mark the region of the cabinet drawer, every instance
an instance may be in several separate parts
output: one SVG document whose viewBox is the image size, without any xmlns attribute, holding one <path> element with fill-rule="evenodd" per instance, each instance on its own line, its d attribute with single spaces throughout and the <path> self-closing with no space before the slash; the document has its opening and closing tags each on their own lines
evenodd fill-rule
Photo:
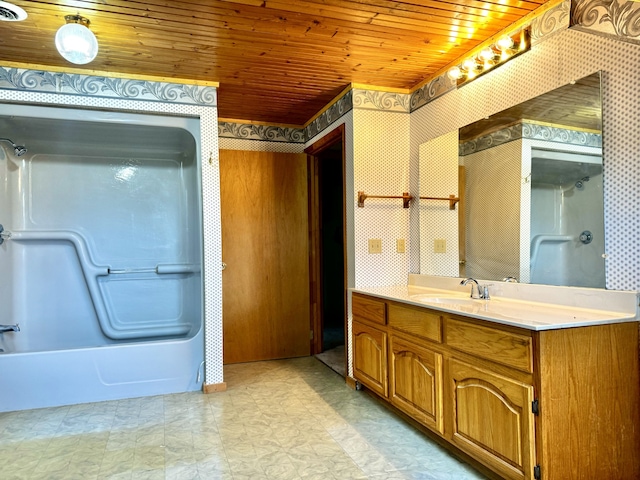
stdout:
<svg viewBox="0 0 640 480">
<path fill-rule="evenodd" d="M 441 316 L 437 314 L 420 307 L 415 308 L 407 306 L 394 304 L 389 304 L 388 309 L 388 321 L 390 326 L 397 330 L 425 339 L 432 340 L 438 342 L 442 342 L 441 321 Z"/>
<path fill-rule="evenodd" d="M 384 301 L 379 300 L 369 297 L 353 293 L 352 298 L 352 314 L 355 319 L 362 319 L 382 325 L 386 325 L 386 305 Z"/>
<path fill-rule="evenodd" d="M 445 340 L 448 345 L 457 350 L 477 356 L 530 373 L 533 373 L 532 344 L 531 337 L 471 323 L 446 317 Z"/>
</svg>

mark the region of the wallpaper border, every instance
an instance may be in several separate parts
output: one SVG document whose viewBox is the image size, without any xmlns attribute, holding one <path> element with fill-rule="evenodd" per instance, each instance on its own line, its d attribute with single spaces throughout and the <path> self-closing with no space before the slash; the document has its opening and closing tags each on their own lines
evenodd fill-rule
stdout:
<svg viewBox="0 0 640 480">
<path fill-rule="evenodd" d="M 513 141 L 525 138 L 528 139 L 540 140 L 557 143 L 602 148 L 602 136 L 599 134 L 530 123 L 522 122 L 468 141 L 459 145 L 459 156 L 464 156 L 492 148 Z"/>
<path fill-rule="evenodd" d="M 0 89 L 89 96 L 96 97 L 151 101 L 166 103 L 209 106 L 216 106 L 217 100 L 217 89 L 213 87 L 149 81 L 86 75 L 51 72 L 40 70 L 21 69 L 0 66 Z"/>
<path fill-rule="evenodd" d="M 295 143 L 305 143 L 305 130 L 298 128 L 260 125 L 228 122 L 218 122 L 218 137 L 223 138 L 276 142 Z"/>
<path fill-rule="evenodd" d="M 406 113 L 410 113 L 410 105 L 411 95 L 392 92 L 388 92 L 362 89 L 353 89 L 353 108 L 384 111 L 392 111 Z"/>
<path fill-rule="evenodd" d="M 611 0 L 607 1 L 599 0 L 573 0 L 571 7 L 571 27 L 585 32 L 640 45 L 640 3 L 632 1 Z"/>
<path fill-rule="evenodd" d="M 353 90 L 350 90 L 332 104 L 322 113 L 308 125 L 304 129 L 304 137 L 306 141 L 316 136 L 333 124 L 337 120 L 353 109 Z"/>
</svg>

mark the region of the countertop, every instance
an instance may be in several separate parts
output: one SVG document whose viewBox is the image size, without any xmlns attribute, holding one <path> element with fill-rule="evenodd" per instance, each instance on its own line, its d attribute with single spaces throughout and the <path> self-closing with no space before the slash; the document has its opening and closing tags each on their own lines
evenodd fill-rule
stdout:
<svg viewBox="0 0 640 480">
<path fill-rule="evenodd" d="M 351 292 L 371 295 L 385 299 L 445 312 L 463 315 L 496 323 L 538 331 L 638 321 L 637 311 L 615 311 L 567 306 L 550 303 L 527 301 L 495 296 L 488 300 L 472 300 L 469 295 L 458 290 L 448 290 L 410 285 L 398 285 L 394 286 L 351 288 Z"/>
</svg>

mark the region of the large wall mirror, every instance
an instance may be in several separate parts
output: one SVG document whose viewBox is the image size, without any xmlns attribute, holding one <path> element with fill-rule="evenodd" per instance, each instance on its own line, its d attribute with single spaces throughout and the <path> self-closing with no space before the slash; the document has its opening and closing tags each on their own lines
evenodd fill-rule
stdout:
<svg viewBox="0 0 640 480">
<path fill-rule="evenodd" d="M 420 150 L 420 197 L 459 195 L 460 201 L 452 211 L 446 201 L 420 200 L 421 253 L 421 274 L 469 277 L 499 281 L 511 276 L 520 282 L 605 288 L 601 90 L 599 72 L 576 81 L 421 145 Z"/>
</svg>

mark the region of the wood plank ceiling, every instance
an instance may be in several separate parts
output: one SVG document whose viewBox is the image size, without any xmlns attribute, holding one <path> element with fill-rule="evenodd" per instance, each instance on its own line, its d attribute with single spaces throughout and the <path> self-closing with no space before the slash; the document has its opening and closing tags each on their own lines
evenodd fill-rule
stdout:
<svg viewBox="0 0 640 480">
<path fill-rule="evenodd" d="M 0 22 L 0 62 L 87 72 L 109 72 L 127 76 L 139 75 L 194 81 L 219 83 L 219 114 L 221 118 L 260 122 L 276 125 L 303 125 L 350 84 L 360 84 L 407 93 L 477 46 L 545 4 L 547 0 L 267 0 L 121 0 L 31 1 L 12 0 L 14 4 L 26 10 L 29 16 L 24 22 Z M 80 67 L 69 64 L 57 52 L 53 43 L 56 31 L 64 22 L 64 16 L 77 13 L 88 18 L 101 46 L 97 58 L 90 64 Z"/>
</svg>

